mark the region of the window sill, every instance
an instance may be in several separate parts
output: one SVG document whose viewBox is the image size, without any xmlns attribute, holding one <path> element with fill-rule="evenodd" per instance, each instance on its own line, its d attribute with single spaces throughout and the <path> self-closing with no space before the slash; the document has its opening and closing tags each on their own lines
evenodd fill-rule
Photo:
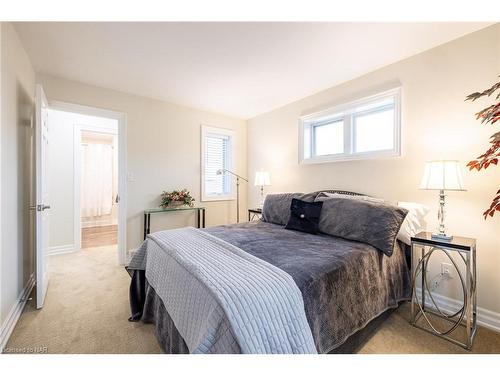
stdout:
<svg viewBox="0 0 500 375">
<path fill-rule="evenodd" d="M 228 196 L 223 196 L 219 197 L 202 197 L 200 201 L 203 202 L 208 202 L 225 201 L 232 201 L 236 200 L 236 197 Z"/>
<path fill-rule="evenodd" d="M 378 159 L 397 158 L 401 156 L 401 152 L 398 150 L 387 150 L 383 151 L 352 154 L 330 155 L 314 157 L 315 158 L 301 159 L 298 164 L 316 164 L 338 162 L 347 161 L 370 160 Z"/>
</svg>

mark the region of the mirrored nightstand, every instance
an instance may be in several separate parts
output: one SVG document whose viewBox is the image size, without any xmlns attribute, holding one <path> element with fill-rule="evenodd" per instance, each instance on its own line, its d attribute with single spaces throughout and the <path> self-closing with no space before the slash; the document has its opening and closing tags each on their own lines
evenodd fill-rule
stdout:
<svg viewBox="0 0 500 375">
<path fill-rule="evenodd" d="M 248 221 L 259 220 L 261 219 L 262 215 L 262 209 L 260 208 L 255 208 L 251 209 L 248 209 Z"/>
<path fill-rule="evenodd" d="M 415 326 L 467 349 L 471 349 L 477 328 L 476 274 L 476 239 L 455 236 L 450 240 L 432 238 L 431 232 L 422 232 L 411 238 L 412 262 L 412 291 L 410 323 Z M 443 297 L 436 294 L 432 283 L 427 277 L 430 261 L 433 255 L 446 263 L 441 263 L 441 267 L 447 263 L 451 268 L 447 271 L 452 273 L 458 279 L 463 298 L 458 307 L 448 302 L 445 306 Z"/>
</svg>

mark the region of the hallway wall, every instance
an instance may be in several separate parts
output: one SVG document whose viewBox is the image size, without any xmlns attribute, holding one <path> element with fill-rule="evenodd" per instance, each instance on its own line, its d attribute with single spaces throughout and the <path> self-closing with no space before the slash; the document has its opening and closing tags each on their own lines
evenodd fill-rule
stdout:
<svg viewBox="0 0 500 375">
<path fill-rule="evenodd" d="M 115 120 L 65 112 L 51 109 L 49 113 L 49 125 L 51 133 L 51 142 L 49 156 L 49 180 L 51 199 L 51 212 L 50 241 L 51 253 L 59 253 L 77 250 L 77 237 L 81 229 L 75 226 L 75 183 L 74 179 L 75 163 L 75 144 L 76 126 L 114 127 L 116 129 L 117 124 Z"/>
</svg>

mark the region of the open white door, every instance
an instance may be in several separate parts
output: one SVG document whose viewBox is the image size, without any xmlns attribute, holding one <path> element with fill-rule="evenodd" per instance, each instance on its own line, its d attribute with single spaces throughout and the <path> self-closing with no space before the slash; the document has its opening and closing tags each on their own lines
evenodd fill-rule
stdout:
<svg viewBox="0 0 500 375">
<path fill-rule="evenodd" d="M 49 202 L 48 169 L 49 134 L 48 121 L 48 103 L 41 84 L 36 86 L 36 143 L 35 147 L 36 153 L 36 305 L 38 309 L 42 308 L 47 290 L 48 284 L 47 259 L 49 247 L 49 214 L 47 210 L 50 209 Z"/>
</svg>

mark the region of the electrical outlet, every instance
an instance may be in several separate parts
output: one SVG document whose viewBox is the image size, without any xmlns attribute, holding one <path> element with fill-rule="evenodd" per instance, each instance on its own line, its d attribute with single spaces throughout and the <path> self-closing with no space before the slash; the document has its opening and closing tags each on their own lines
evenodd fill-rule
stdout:
<svg viewBox="0 0 500 375">
<path fill-rule="evenodd" d="M 446 276 L 446 277 L 450 278 L 454 277 L 452 275 L 452 270 L 453 266 L 451 264 L 447 263 L 441 263 L 441 274 Z"/>
<path fill-rule="evenodd" d="M 434 291 L 438 288 L 441 280 L 439 278 L 438 280 L 434 280 L 432 284 L 431 290 Z"/>
</svg>

